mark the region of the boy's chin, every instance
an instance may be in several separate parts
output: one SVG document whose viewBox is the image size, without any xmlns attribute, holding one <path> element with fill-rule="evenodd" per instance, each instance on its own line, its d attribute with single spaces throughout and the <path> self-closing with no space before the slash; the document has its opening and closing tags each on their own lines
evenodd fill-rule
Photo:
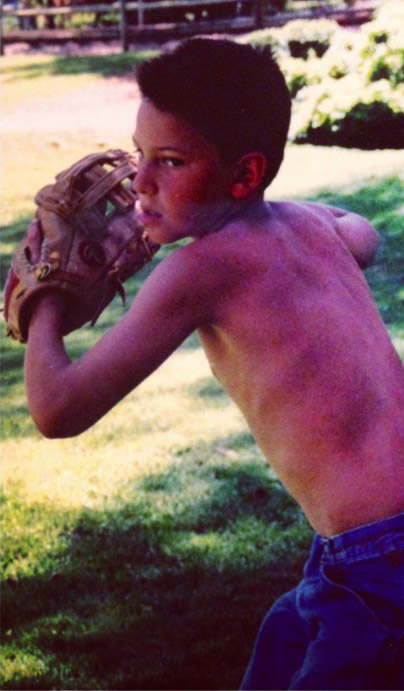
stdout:
<svg viewBox="0 0 404 691">
<path fill-rule="evenodd" d="M 162 228 L 156 228 L 151 226 L 146 228 L 148 237 L 151 241 L 160 245 L 169 245 L 173 243 L 183 239 L 190 236 L 186 231 L 182 232 L 178 230 L 173 231 Z"/>
<path fill-rule="evenodd" d="M 196 239 L 207 235 L 218 228 L 218 219 L 213 215 L 200 215 L 199 218 L 194 218 L 190 221 L 189 219 L 181 223 L 180 220 L 171 224 L 165 224 L 162 218 L 156 223 L 149 223 L 144 226 L 150 240 L 160 245 L 168 245 L 186 239 Z"/>
</svg>

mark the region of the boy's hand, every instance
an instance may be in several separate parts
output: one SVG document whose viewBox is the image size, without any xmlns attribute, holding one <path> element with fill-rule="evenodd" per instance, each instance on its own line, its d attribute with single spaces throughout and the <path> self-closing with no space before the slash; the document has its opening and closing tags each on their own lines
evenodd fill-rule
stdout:
<svg viewBox="0 0 404 691">
<path fill-rule="evenodd" d="M 150 260 L 159 247 L 150 241 L 135 220 L 134 209 L 136 197 L 132 190 L 122 184 L 125 180 L 132 182 L 136 173 L 136 164 L 129 154 L 118 150 L 89 155 L 58 175 L 55 183 L 40 190 L 35 199 L 38 206 L 37 221 L 32 224 L 16 251 L 6 284 L 4 312 L 9 336 L 26 343 L 30 320 L 39 296 L 57 292 L 64 297 L 65 306 L 62 336 L 90 321 L 93 325 L 100 314 L 118 292 L 124 301 L 125 294 L 122 283 Z"/>
</svg>

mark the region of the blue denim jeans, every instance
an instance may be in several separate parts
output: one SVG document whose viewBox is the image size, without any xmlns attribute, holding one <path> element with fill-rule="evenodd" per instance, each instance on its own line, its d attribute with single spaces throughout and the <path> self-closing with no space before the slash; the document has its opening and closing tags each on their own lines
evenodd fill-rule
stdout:
<svg viewBox="0 0 404 691">
<path fill-rule="evenodd" d="M 310 557 L 305 567 L 302 581 L 296 588 L 279 599 L 271 609 L 264 620 L 258 635 L 252 657 L 241 687 L 246 690 L 288 689 L 335 690 L 362 689 L 404 690 L 404 513 L 341 534 L 328 539 L 315 536 Z"/>
</svg>

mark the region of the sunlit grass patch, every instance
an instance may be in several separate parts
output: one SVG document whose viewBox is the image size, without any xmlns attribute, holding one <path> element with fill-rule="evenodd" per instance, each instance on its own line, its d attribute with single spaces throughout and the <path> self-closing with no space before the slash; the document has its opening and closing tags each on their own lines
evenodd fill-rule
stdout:
<svg viewBox="0 0 404 691">
<path fill-rule="evenodd" d="M 3 56 L 0 72 L 6 81 L 18 80 L 22 82 L 28 79 L 37 79 L 44 83 L 48 77 L 60 77 L 64 75 L 72 75 L 76 77 L 81 74 L 91 75 L 93 79 L 97 77 L 107 77 L 130 74 L 136 65 L 152 56 L 158 54 L 156 50 L 145 49 L 136 52 L 130 51 L 123 53 L 96 55 L 67 56 L 59 55 L 11 55 Z"/>
<path fill-rule="evenodd" d="M 87 84 L 93 83 L 94 77 L 89 74 L 70 75 L 60 76 L 54 81 L 50 76 L 47 81 L 40 80 L 36 80 L 45 69 L 49 71 L 49 65 L 47 60 L 43 65 L 39 63 L 36 70 L 20 68 L 20 74 L 14 69 L 3 74 L 2 107 L 5 111 L 9 108 L 27 100 L 27 97 L 41 99 L 45 99 L 55 96 L 57 93 L 67 95 L 71 91 Z M 27 88 L 26 78 L 30 79 L 29 88 Z"/>
<path fill-rule="evenodd" d="M 141 51 L 107 55 L 61 56 L 40 55 L 36 56 L 25 55 L 3 56 L 0 71 L 3 83 L 2 98 L 2 106 L 7 107 L 29 97 L 45 99 L 58 93 L 64 94 L 83 85 L 93 83 L 95 79 L 99 79 L 107 77 L 130 76 L 138 63 L 156 54 L 156 51 L 145 50 Z"/>
<path fill-rule="evenodd" d="M 20 375 L 9 394 L 8 407 L 20 406 L 20 427 L 24 426 L 24 437 L 14 429 L 12 412 L 4 418 L 5 431 L 10 440 L 3 442 L 3 452 L 8 458 L 3 470 L 3 483 L 19 482 L 31 496 L 59 502 L 64 506 L 97 501 L 97 497 L 113 494 L 118 486 L 133 474 L 163 467 L 178 453 L 183 454 L 184 439 L 188 448 L 193 449 L 199 443 L 226 446 L 228 437 L 245 425 L 238 410 L 230 401 L 218 421 L 215 407 L 201 406 L 192 392 L 195 383 L 207 376 L 209 369 L 201 349 L 183 348 L 167 361 L 155 374 L 127 397 L 99 423 L 75 440 L 58 440 L 50 441 L 42 439 L 28 416 L 21 380 L 22 357 L 17 359 L 15 366 Z M 12 345 L 16 353 L 23 352 L 22 346 Z M 88 328 L 88 338 L 96 338 Z"/>
</svg>

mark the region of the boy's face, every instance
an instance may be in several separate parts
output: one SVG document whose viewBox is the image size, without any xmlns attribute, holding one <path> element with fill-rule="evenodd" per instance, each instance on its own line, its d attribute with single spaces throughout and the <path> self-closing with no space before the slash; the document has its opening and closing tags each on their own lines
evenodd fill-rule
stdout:
<svg viewBox="0 0 404 691">
<path fill-rule="evenodd" d="M 216 149 L 189 125 L 172 114 L 160 111 L 149 100 L 143 100 L 139 109 L 134 136 L 134 142 L 138 152 L 139 168 L 133 185 L 139 199 L 139 219 L 147 230 L 151 240 L 161 244 L 170 243 L 182 238 L 201 236 L 221 226 L 226 220 L 234 205 L 231 193 L 232 169 L 223 165 L 220 161 Z"/>
</svg>

